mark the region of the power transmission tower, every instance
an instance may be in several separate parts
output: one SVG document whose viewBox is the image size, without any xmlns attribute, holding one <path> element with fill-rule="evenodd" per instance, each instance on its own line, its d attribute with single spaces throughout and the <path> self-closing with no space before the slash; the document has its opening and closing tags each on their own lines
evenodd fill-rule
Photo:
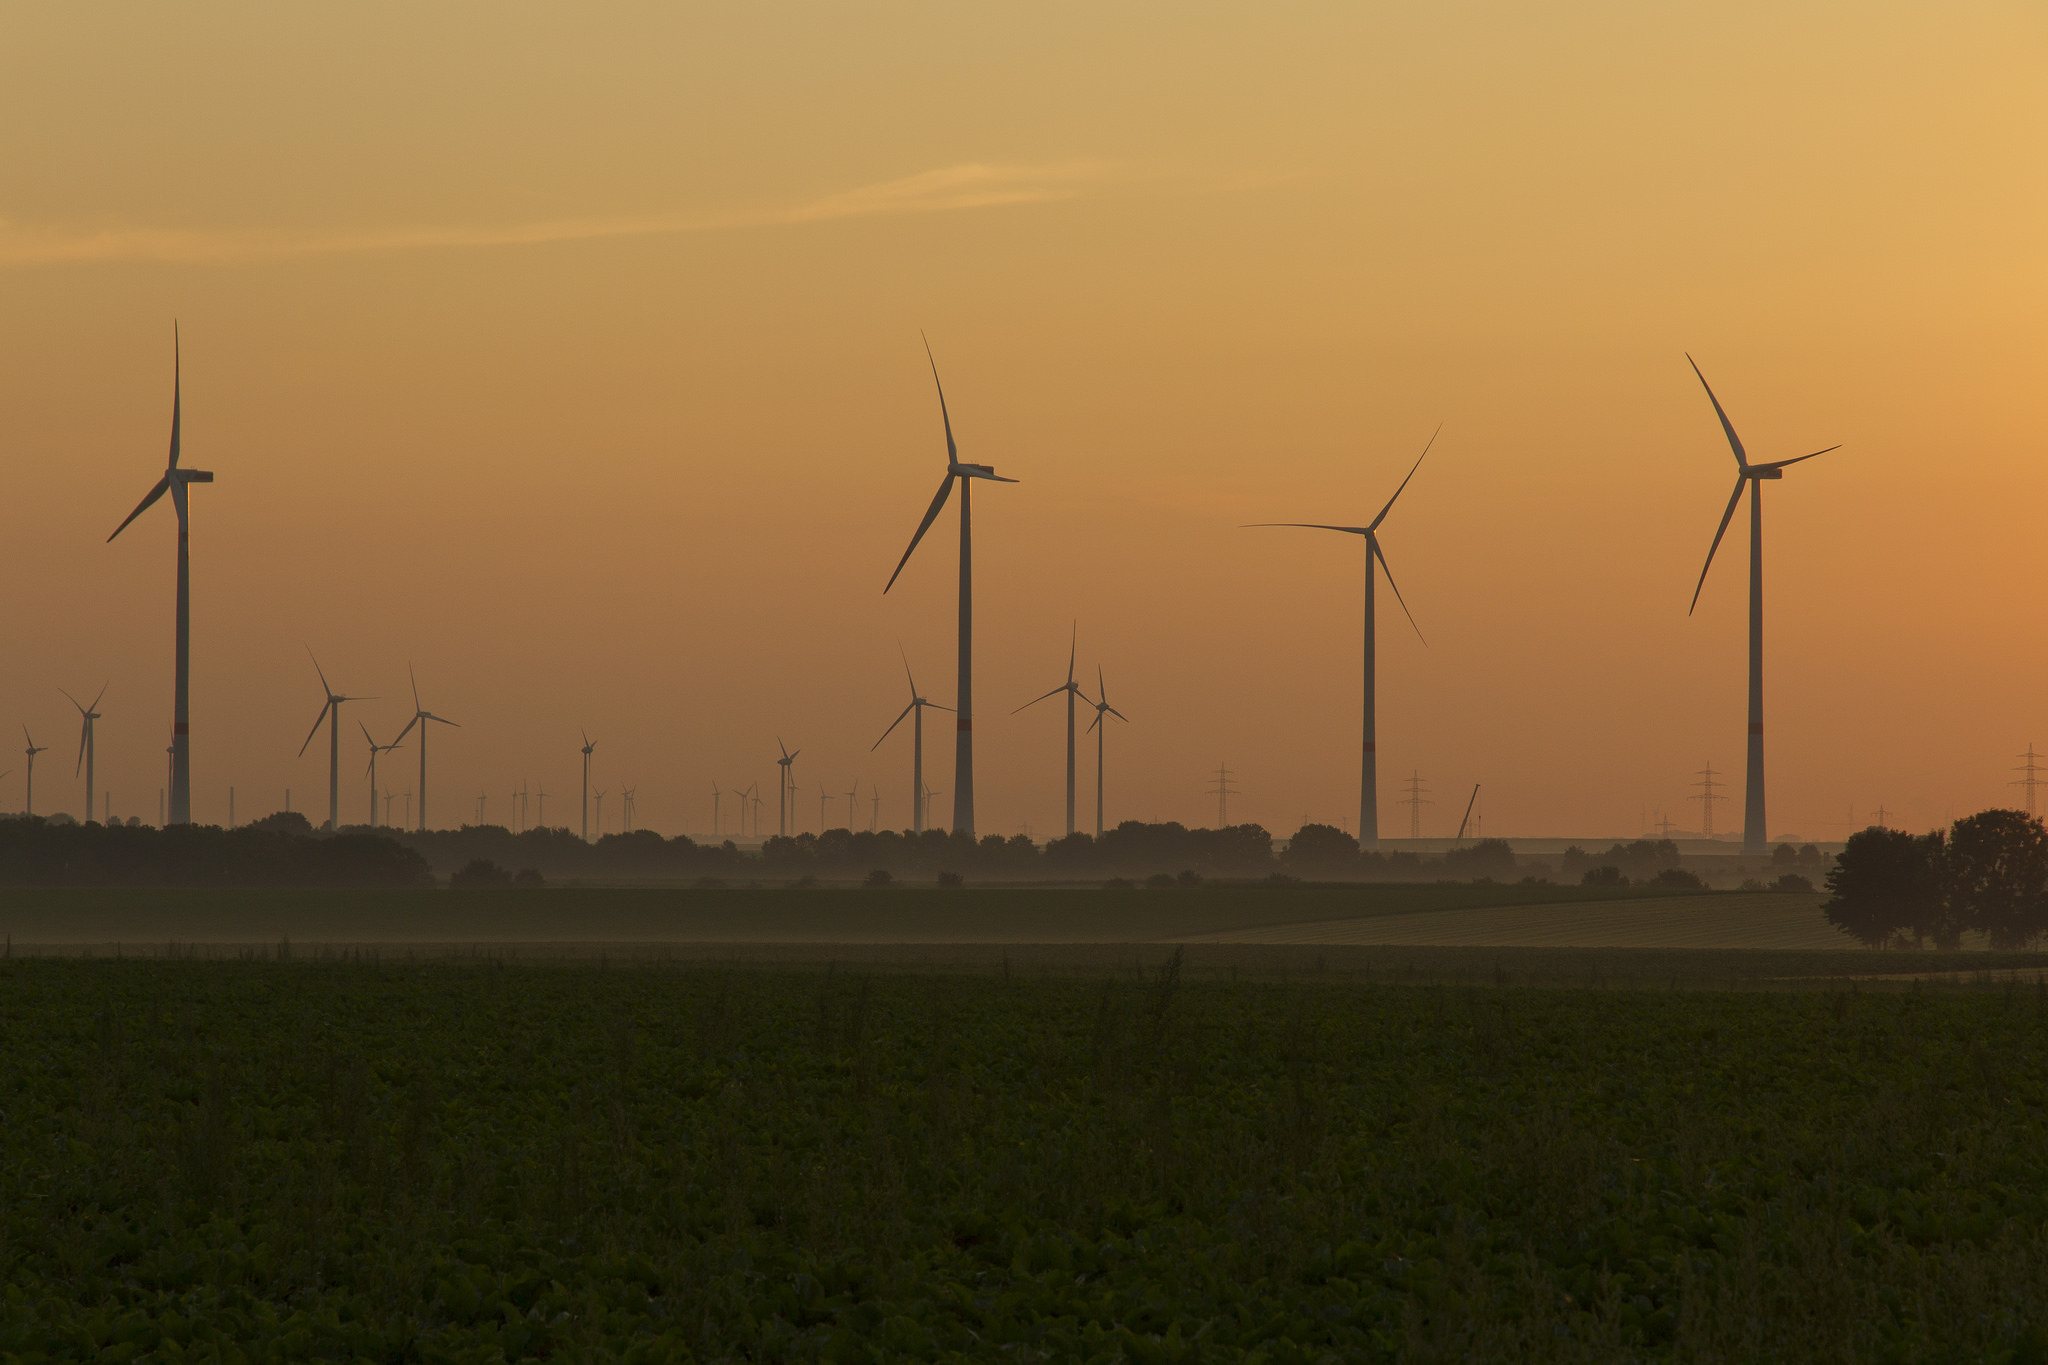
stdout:
<svg viewBox="0 0 2048 1365">
<path fill-rule="evenodd" d="M 1711 840 L 1714 836 L 1713 802 L 1728 799 L 1716 790 L 1718 786 L 1725 785 L 1716 781 L 1710 761 L 1697 776 L 1701 779 L 1693 784 L 1702 790 L 1688 799 L 1702 801 L 1703 815 L 1702 834 Z"/>
<path fill-rule="evenodd" d="M 1240 794 L 1237 788 L 1233 787 L 1230 782 L 1230 774 L 1226 765 L 1219 764 L 1215 785 L 1209 788 L 1209 792 L 1217 797 L 1219 804 L 1218 828 L 1228 828 L 1227 803 L 1229 796 Z"/>
<path fill-rule="evenodd" d="M 2014 770 L 2024 773 L 2022 777 L 2008 784 L 2021 786 L 2024 792 L 2026 813 L 2030 816 L 2037 815 L 2036 793 L 2038 787 L 2046 780 L 2040 775 L 2039 762 L 2048 756 L 2035 753 L 2030 743 L 2026 751 L 2019 757 L 2025 761 Z"/>
<path fill-rule="evenodd" d="M 1874 826 L 1880 830 L 1888 828 L 1887 821 L 1887 811 L 1881 803 L 1875 813 Z"/>
<path fill-rule="evenodd" d="M 1667 813 L 1661 810 L 1655 824 L 1663 838 L 1670 839 L 1674 826 Z"/>
<path fill-rule="evenodd" d="M 1434 803 L 1426 798 L 1426 794 L 1430 789 L 1424 786 L 1417 770 L 1406 785 L 1407 796 L 1398 804 L 1408 805 L 1411 813 L 1410 824 L 1410 839 L 1420 839 L 1420 805 Z"/>
</svg>

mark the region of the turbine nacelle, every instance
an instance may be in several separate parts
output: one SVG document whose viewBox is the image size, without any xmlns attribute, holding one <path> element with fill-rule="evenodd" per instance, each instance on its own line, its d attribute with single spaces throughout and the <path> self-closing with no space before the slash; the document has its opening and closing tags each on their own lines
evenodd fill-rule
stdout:
<svg viewBox="0 0 2048 1365">
<path fill-rule="evenodd" d="M 979 478 L 1002 482 L 1018 482 L 1018 480 L 997 475 L 991 465 L 951 463 L 948 468 L 949 476 L 964 478 Z"/>
</svg>

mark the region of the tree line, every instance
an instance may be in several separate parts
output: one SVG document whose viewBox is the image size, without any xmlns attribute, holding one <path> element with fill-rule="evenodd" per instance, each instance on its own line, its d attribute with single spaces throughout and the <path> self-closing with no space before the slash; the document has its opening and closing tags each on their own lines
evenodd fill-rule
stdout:
<svg viewBox="0 0 2048 1365">
<path fill-rule="evenodd" d="M 1919 835 L 1874 826 L 1850 837 L 1826 881 L 1831 896 L 1823 908 L 1829 921 L 1870 946 L 1960 948 L 1966 932 L 1983 932 L 1994 949 L 2022 949 L 2048 931 L 2048 832 L 2036 817 L 2017 810 L 1991 809 L 1956 821 L 1948 830 Z"/>
</svg>

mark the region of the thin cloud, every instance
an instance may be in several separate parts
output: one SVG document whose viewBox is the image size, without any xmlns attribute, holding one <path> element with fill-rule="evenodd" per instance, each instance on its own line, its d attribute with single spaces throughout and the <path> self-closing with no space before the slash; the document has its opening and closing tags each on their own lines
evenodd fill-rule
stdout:
<svg viewBox="0 0 2048 1365">
<path fill-rule="evenodd" d="M 426 227 L 343 235 L 289 234 L 255 230 L 198 232 L 147 228 L 124 228 L 82 232 L 24 226 L 0 218 L 0 267 L 130 261 L 209 263 L 339 254 L 539 244 L 814 223 L 865 217 L 903 216 L 1055 201 L 1075 197 L 1084 185 L 1108 174 L 1099 162 L 1035 167 L 969 164 L 943 168 L 834 194 L 794 208 L 718 214 L 675 214 L 596 218 L 569 218 L 500 226 Z"/>
</svg>

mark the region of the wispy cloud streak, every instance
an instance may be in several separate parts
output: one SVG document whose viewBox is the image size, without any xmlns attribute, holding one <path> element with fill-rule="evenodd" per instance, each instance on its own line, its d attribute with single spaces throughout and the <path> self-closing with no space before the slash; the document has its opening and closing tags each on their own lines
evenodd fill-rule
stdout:
<svg viewBox="0 0 2048 1365">
<path fill-rule="evenodd" d="M 213 263 L 325 255 L 542 244 L 815 223 L 855 218 L 918 215 L 1071 199 L 1088 183 L 1105 177 L 1108 168 L 1098 162 L 1046 166 L 958 165 L 838 193 L 792 208 L 716 213 L 569 218 L 505 225 L 419 227 L 330 235 L 254 230 L 189 231 L 147 228 L 111 228 L 89 231 L 22 225 L 0 217 L 0 267 L 119 262 Z"/>
</svg>

